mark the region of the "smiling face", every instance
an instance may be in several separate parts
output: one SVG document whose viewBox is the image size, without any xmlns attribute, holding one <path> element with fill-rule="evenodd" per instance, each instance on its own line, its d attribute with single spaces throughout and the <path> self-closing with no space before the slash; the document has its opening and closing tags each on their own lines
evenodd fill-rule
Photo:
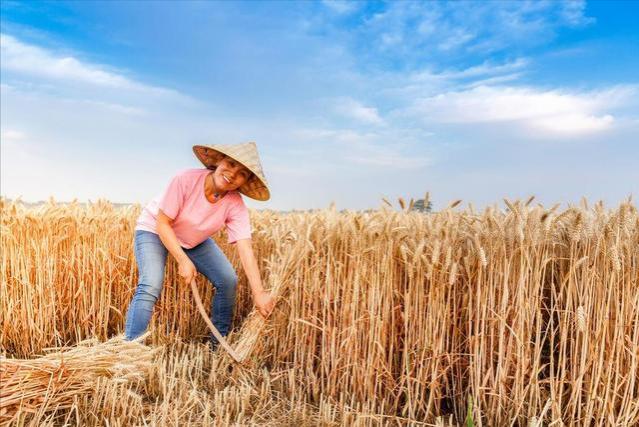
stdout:
<svg viewBox="0 0 639 427">
<path fill-rule="evenodd" d="M 219 192 L 224 192 L 233 191 L 239 188 L 251 178 L 252 174 L 247 168 L 229 157 L 224 157 L 218 164 L 213 175 L 215 186 Z"/>
</svg>

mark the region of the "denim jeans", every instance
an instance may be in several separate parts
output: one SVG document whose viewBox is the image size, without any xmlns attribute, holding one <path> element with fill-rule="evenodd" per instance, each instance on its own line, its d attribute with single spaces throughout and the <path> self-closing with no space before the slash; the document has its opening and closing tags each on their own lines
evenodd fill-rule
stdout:
<svg viewBox="0 0 639 427">
<path fill-rule="evenodd" d="M 137 287 L 127 312 L 125 331 L 126 340 L 131 340 L 143 334 L 146 330 L 150 321 L 155 303 L 160 296 L 163 286 L 165 267 L 168 251 L 157 234 L 142 230 L 135 230 L 134 250 L 139 272 L 139 278 Z M 190 249 L 182 248 L 186 254 L 195 266 L 198 272 L 203 274 L 216 288 L 211 309 L 211 321 L 223 337 L 230 332 L 236 296 L 237 276 L 233 267 L 213 239 L 209 238 L 200 244 Z M 217 340 L 210 334 L 212 343 L 216 344 Z"/>
</svg>

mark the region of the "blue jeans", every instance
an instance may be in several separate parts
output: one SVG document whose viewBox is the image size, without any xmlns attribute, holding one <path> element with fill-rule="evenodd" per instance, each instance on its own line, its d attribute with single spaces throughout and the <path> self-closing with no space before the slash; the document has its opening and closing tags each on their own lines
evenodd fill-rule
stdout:
<svg viewBox="0 0 639 427">
<path fill-rule="evenodd" d="M 126 340 L 131 340 L 143 334 L 146 330 L 151 318 L 154 306 L 159 297 L 163 286 L 165 267 L 168 251 L 157 234 L 142 230 L 135 230 L 134 250 L 139 272 L 139 281 L 134 295 L 127 312 L 125 331 Z M 230 332 L 236 296 L 237 276 L 233 267 L 213 239 L 209 238 L 200 244 L 190 249 L 182 248 L 196 268 L 198 272 L 203 274 L 216 288 L 211 309 L 211 321 L 223 337 Z M 213 345 L 218 341 L 210 334 Z"/>
</svg>

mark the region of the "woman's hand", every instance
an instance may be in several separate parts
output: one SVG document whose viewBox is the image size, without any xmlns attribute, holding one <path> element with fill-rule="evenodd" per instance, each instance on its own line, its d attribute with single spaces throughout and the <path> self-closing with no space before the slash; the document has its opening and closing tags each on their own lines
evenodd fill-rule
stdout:
<svg viewBox="0 0 639 427">
<path fill-rule="evenodd" d="M 254 295 L 254 302 L 258 312 L 262 315 L 264 319 L 268 318 L 272 311 L 275 305 L 275 300 L 269 291 L 264 290 Z"/>
<path fill-rule="evenodd" d="M 194 265 L 190 259 L 186 258 L 178 264 L 178 270 L 180 277 L 184 280 L 186 284 L 190 284 L 197 276 L 197 271 Z"/>
</svg>

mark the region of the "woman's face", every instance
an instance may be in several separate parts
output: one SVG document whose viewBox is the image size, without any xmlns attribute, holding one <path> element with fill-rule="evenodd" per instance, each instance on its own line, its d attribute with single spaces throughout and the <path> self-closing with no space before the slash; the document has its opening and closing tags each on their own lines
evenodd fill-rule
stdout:
<svg viewBox="0 0 639 427">
<path fill-rule="evenodd" d="M 231 158 L 225 156 L 218 164 L 213 176 L 216 187 L 218 191 L 226 192 L 235 190 L 243 185 L 251 176 L 251 172 L 242 165 Z"/>
</svg>

